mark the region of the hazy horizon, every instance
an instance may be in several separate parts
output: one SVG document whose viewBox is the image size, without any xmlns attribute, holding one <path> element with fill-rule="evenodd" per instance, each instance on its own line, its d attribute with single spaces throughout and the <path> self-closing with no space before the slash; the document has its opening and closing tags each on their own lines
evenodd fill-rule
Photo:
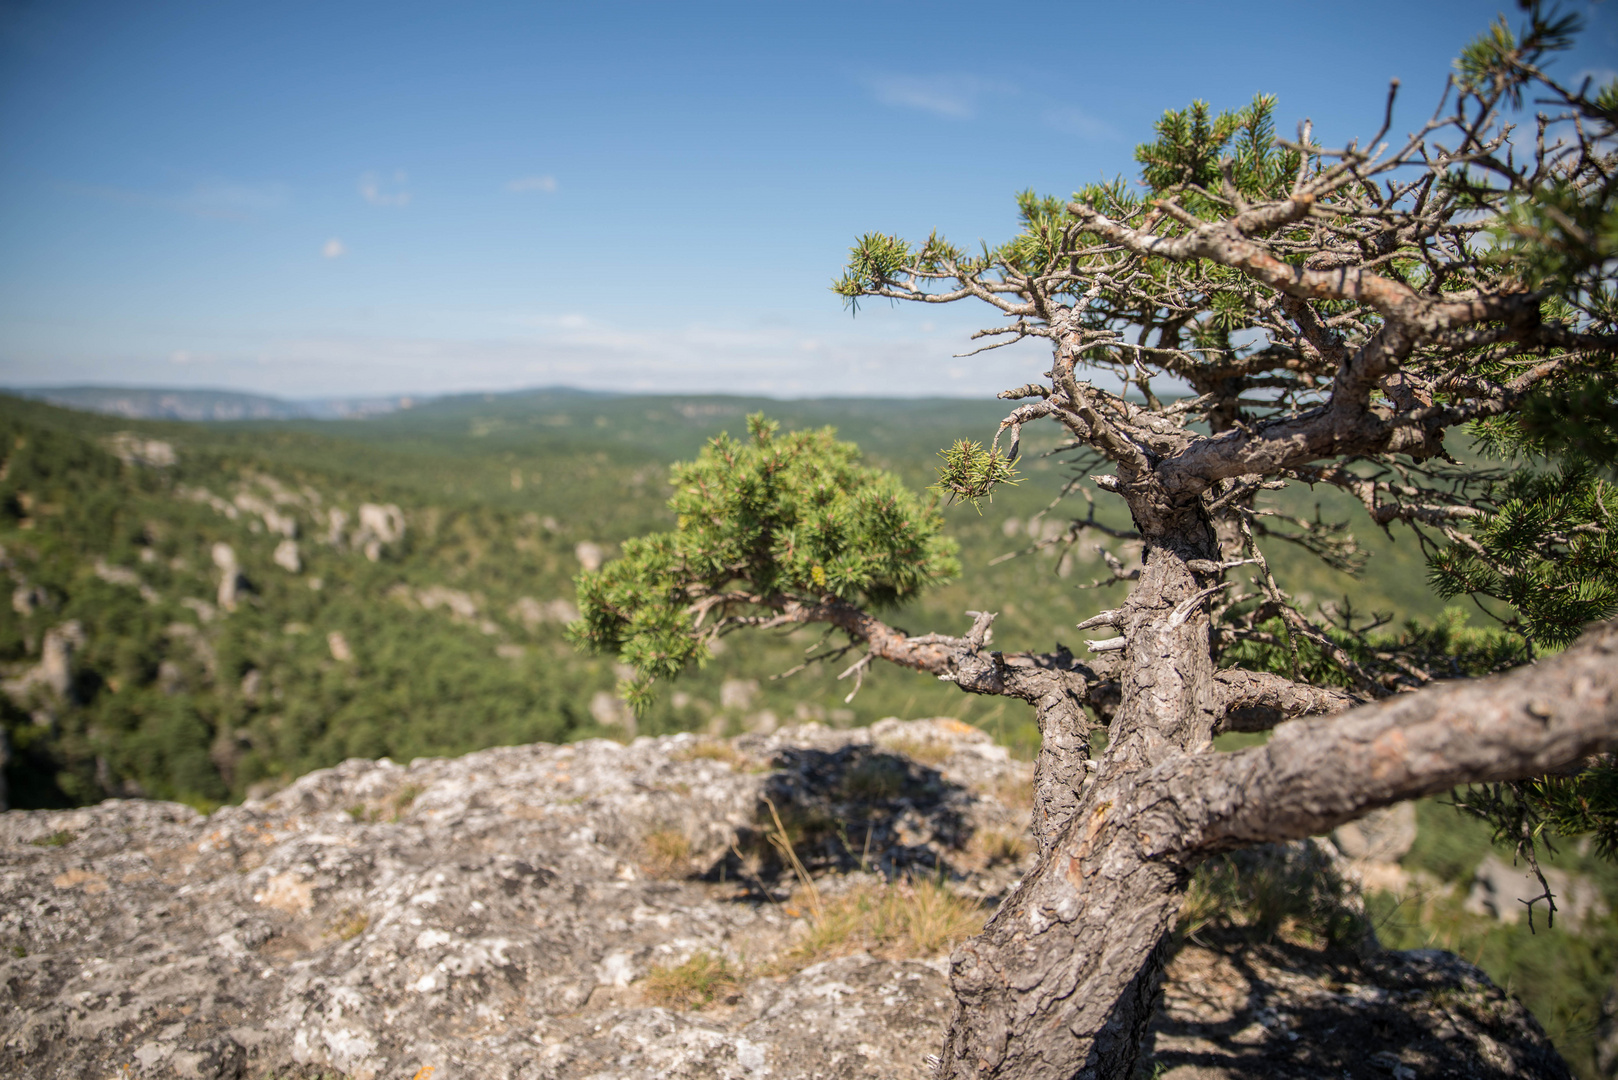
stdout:
<svg viewBox="0 0 1618 1080">
<path fill-rule="evenodd" d="M 1508 3 L 1477 0 L 1301 6 L 1268 0 L 1233 8 L 1178 0 L 1142 10 L 1084 2 L 1046 13 L 1033 38 L 1026 18 L 987 18 L 977 5 L 871 6 L 421 4 L 123 5 L 97 0 L 38 5 L 0 1 L 0 384 L 210 387 L 277 396 L 348 397 L 494 392 L 554 383 L 635 392 L 980 397 L 1038 376 L 1047 353 L 1035 342 L 963 360 L 972 330 L 1000 323 L 988 307 L 864 305 L 852 319 L 828 288 L 857 234 L 876 230 L 922 239 L 935 227 L 966 248 L 1013 234 L 1016 190 L 1066 193 L 1093 179 L 1137 176 L 1131 153 L 1164 111 L 1203 97 L 1219 109 L 1241 108 L 1259 91 L 1278 94 L 1281 135 L 1308 116 L 1327 145 L 1370 135 L 1380 123 L 1389 78 L 1403 80 L 1394 133 L 1423 123 L 1437 101 L 1452 59 Z M 1587 31 L 1551 68 L 1562 77 L 1611 77 L 1618 64 L 1618 12 L 1583 1 Z"/>
</svg>

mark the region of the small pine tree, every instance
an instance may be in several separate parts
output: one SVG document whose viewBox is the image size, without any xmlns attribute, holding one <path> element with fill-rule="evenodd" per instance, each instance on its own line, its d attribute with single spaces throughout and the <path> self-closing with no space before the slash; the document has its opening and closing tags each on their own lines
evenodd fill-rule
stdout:
<svg viewBox="0 0 1618 1080">
<path fill-rule="evenodd" d="M 934 506 L 907 490 L 895 476 L 860 464 L 856 446 L 837 440 L 831 428 L 780 435 L 778 424 L 759 414 L 748 417 L 749 440 L 740 442 L 724 434 L 710 441 L 695 461 L 671 469 L 676 529 L 627 541 L 621 556 L 597 572 L 581 574 L 577 582 L 581 618 L 568 629 L 572 640 L 588 649 L 615 654 L 636 673 L 619 689 L 634 708 L 645 708 L 656 682 L 706 662 L 715 638 L 736 629 L 808 620 L 812 612 L 834 609 L 848 612 L 899 603 L 959 573 L 956 544 L 941 534 L 941 518 Z"/>
</svg>

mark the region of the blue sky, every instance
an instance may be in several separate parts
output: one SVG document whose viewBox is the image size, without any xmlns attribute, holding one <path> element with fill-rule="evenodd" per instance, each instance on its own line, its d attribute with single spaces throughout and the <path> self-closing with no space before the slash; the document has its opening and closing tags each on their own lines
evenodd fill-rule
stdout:
<svg viewBox="0 0 1618 1080">
<path fill-rule="evenodd" d="M 1502 6 L 1461 0 L 1337 3 L 811 4 L 211 3 L 0 1 L 0 385 L 102 384 L 223 387 L 296 397 L 505 389 L 552 384 L 639 391 L 737 391 L 780 395 L 987 394 L 1039 374 L 1043 354 L 1033 347 L 962 361 L 970 330 L 994 323 L 985 310 L 866 306 L 852 319 L 828 289 L 855 234 L 874 229 L 922 237 L 935 226 L 958 243 L 1001 240 L 1014 228 L 1012 193 L 1026 187 L 1063 194 L 1092 179 L 1135 173 L 1130 153 L 1162 111 L 1199 97 L 1235 109 L 1261 90 L 1280 94 L 1284 131 L 1307 115 L 1328 144 L 1374 133 L 1389 77 L 1404 80 L 1397 131 L 1426 119 L 1454 55 Z M 1556 63 L 1559 74 L 1618 69 L 1618 6 L 1577 0 L 1590 22 L 1577 50 Z"/>
</svg>

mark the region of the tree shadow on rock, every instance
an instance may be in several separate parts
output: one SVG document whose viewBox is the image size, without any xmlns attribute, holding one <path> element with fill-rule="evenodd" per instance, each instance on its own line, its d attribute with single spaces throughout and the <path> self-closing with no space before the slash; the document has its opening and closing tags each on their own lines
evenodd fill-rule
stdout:
<svg viewBox="0 0 1618 1080">
<path fill-rule="evenodd" d="M 1423 1078 L 1570 1077 L 1569 1070 L 1531 1014 L 1472 965 L 1438 949 L 1399 953 L 1378 948 L 1357 899 L 1313 843 L 1259 845 L 1200 866 L 1188 895 L 1142 1068 L 1146 1074 L 1185 1078 L 1218 1076 L 1230 1080 L 1333 1076 L 1391 1076 L 1398 1080 Z"/>
<path fill-rule="evenodd" d="M 794 873 L 772 835 L 785 839 L 810 874 L 872 872 L 890 879 L 920 875 L 959 878 L 950 858 L 970 841 L 972 830 L 965 811 L 976 796 L 929 766 L 867 744 L 851 744 L 832 750 L 790 747 L 777 754 L 756 806 L 753 825 L 740 830 L 737 844 L 701 876 L 709 880 L 753 878 L 773 888 Z"/>
</svg>

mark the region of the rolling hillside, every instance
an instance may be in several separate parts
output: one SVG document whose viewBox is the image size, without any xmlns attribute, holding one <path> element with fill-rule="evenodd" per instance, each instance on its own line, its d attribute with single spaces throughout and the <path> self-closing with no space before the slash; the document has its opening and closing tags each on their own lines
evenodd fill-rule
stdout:
<svg viewBox="0 0 1618 1080">
<path fill-rule="evenodd" d="M 992 401 L 774 401 L 728 398 L 621 397 L 549 391 L 450 398 L 363 421 L 294 420 L 197 424 L 129 420 L 0 397 L 0 535 L 14 600 L 0 615 L 12 805 L 62 804 L 127 792 L 217 803 L 351 756 L 451 754 L 493 744 L 628 731 L 610 662 L 577 654 L 561 640 L 580 561 L 609 555 L 623 538 L 666 525 L 666 468 L 722 429 L 739 430 L 746 413 L 764 408 L 790 427 L 832 425 L 914 486 L 930 483 L 937 448 L 962 435 L 988 437 L 1000 413 Z M 1108 591 L 1079 588 L 1099 573 L 1093 533 L 1064 560 L 1055 548 L 991 566 L 991 560 L 1060 530 L 1062 510 L 1045 515 L 1066 474 L 1034 444 L 1025 457 L 1027 480 L 976 514 L 969 506 L 948 509 L 949 526 L 963 546 L 964 576 L 893 618 L 913 629 L 955 630 L 970 607 L 1000 610 L 996 641 L 1008 649 L 1048 647 L 1108 600 Z M 812 670 L 774 682 L 815 638 L 803 630 L 789 638 L 731 638 L 722 657 L 666 694 L 636 729 L 738 728 L 809 718 L 860 724 L 888 714 L 950 714 L 987 726 L 1010 744 L 1032 745 L 1032 719 L 1008 703 L 968 697 L 903 671 L 877 671 L 851 703 L 831 671 Z M 1372 573 L 1349 579 L 1282 550 L 1276 559 L 1285 585 L 1323 597 L 1352 593 L 1357 606 L 1416 616 L 1436 613 L 1413 545 L 1383 542 Z"/>
</svg>

